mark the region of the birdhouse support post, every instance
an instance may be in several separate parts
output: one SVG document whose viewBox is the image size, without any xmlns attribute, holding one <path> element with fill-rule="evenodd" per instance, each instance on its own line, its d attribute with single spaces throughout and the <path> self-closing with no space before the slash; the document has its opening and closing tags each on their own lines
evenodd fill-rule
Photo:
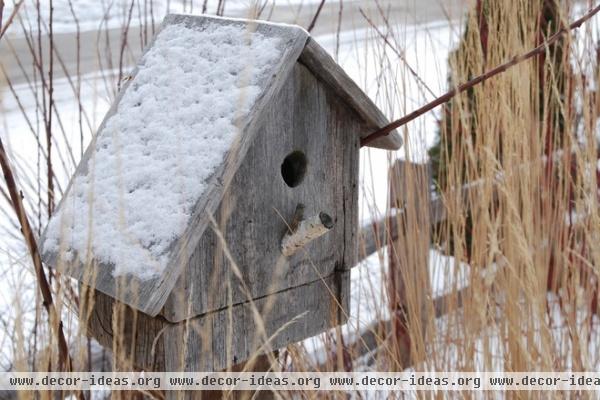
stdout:
<svg viewBox="0 0 600 400">
<path fill-rule="evenodd" d="M 398 349 L 397 360 L 402 369 L 414 364 L 414 359 L 419 354 L 423 354 L 428 317 L 428 307 L 431 296 L 429 274 L 430 228 L 430 173 L 428 164 L 415 164 L 398 160 L 391 168 L 389 173 L 390 201 L 392 208 L 398 210 L 392 218 L 396 218 L 398 234 L 397 239 L 391 242 L 389 247 L 390 304 L 392 319 L 393 340 L 398 342 L 392 347 Z M 410 340 L 415 337 L 423 338 L 416 343 Z"/>
</svg>

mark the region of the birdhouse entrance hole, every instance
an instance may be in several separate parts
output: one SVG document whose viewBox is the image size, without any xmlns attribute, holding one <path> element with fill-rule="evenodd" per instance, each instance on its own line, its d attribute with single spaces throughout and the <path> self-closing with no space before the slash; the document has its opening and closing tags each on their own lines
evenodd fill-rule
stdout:
<svg viewBox="0 0 600 400">
<path fill-rule="evenodd" d="M 290 187 L 295 187 L 299 185 L 302 181 L 306 173 L 308 161 L 305 155 L 302 151 L 296 150 L 286 156 L 281 166 L 281 172 L 284 182 Z"/>
</svg>

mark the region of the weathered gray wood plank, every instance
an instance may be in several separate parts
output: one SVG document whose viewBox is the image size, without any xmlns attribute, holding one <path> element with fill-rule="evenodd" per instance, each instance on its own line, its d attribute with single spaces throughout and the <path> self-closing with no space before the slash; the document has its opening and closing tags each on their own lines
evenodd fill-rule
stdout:
<svg viewBox="0 0 600 400">
<path fill-rule="evenodd" d="M 348 104 L 352 106 L 355 110 L 369 125 L 370 129 L 361 134 L 361 138 L 388 124 L 388 120 L 370 99 L 331 57 L 314 39 L 310 38 L 307 43 L 300 57 L 300 62 L 304 64 L 316 75 L 333 88 L 336 94 Z M 398 132 L 394 131 L 388 135 L 378 139 L 369 144 L 369 146 L 392 150 L 397 150 L 402 144 L 402 139 Z"/>
<path fill-rule="evenodd" d="M 345 216 L 345 220 L 343 240 L 344 250 L 343 259 L 342 263 L 338 264 L 338 268 L 344 270 L 350 269 L 357 263 L 358 255 L 358 240 L 359 208 L 358 195 L 359 173 L 359 160 L 360 140 L 357 138 L 364 132 L 369 131 L 368 124 L 357 115 L 353 118 L 349 117 L 349 111 L 341 101 L 341 107 L 334 108 L 332 115 L 333 120 L 336 125 L 336 132 L 342 137 L 350 134 L 354 135 L 352 140 L 347 139 L 340 150 L 343 162 L 336 164 L 343 169 L 338 173 L 343 179 L 335 187 L 339 192 L 337 197 L 342 199 L 342 211 Z"/>
<path fill-rule="evenodd" d="M 347 293 L 349 288 L 349 272 L 337 272 L 321 281 L 298 287 L 257 300 L 253 304 L 245 303 L 177 323 L 171 323 L 160 317 L 151 317 L 123 305 L 115 307 L 115 301 L 101 292 L 95 292 L 95 303 L 89 315 L 82 315 L 82 321 L 88 320 L 88 334 L 95 336 L 104 347 L 122 349 L 121 355 L 130 359 L 136 367 L 156 371 L 218 371 L 243 361 L 256 354 L 270 351 L 318 334 L 338 324 L 345 322 L 348 311 L 347 295 L 340 303 L 331 293 Z M 116 338 L 114 327 L 121 327 L 119 334 Z M 254 319 L 254 309 L 258 311 L 260 318 Z M 315 318 L 319 320 L 319 324 L 314 323 Z"/>
</svg>

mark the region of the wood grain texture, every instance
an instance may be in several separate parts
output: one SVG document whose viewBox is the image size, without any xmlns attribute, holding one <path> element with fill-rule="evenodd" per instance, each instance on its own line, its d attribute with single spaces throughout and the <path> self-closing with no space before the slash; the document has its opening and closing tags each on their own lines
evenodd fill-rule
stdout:
<svg viewBox="0 0 600 400">
<path fill-rule="evenodd" d="M 320 214 L 301 221 L 298 224 L 297 228 L 285 234 L 282 240 L 281 245 L 282 254 L 287 257 L 291 256 L 298 251 L 302 250 L 307 244 L 325 234 L 333 227 L 330 217 L 325 213 L 321 212 Z"/>
<path fill-rule="evenodd" d="M 115 302 L 112 298 L 98 291 L 94 293 L 94 306 L 89 314 L 80 316 L 84 322 L 88 320 L 87 333 L 95 338 L 105 347 L 117 349 L 138 368 L 154 371 L 219 371 L 244 361 L 252 356 L 274 350 L 315 335 L 345 321 L 348 310 L 348 296 L 339 297 L 340 293 L 349 293 L 349 271 L 338 271 L 322 281 L 315 282 L 257 300 L 253 304 L 245 303 L 174 324 L 160 317 L 152 317 Z"/>
<path fill-rule="evenodd" d="M 361 134 L 361 138 L 367 136 L 374 131 L 388 124 L 389 121 L 371 100 L 356 84 L 334 60 L 314 39 L 310 38 L 307 43 L 300 57 L 300 62 L 304 64 L 317 76 L 329 85 L 339 97 L 353 108 L 369 126 L 369 130 Z M 402 144 L 402 139 L 398 132 L 394 131 L 393 132 L 370 143 L 368 146 L 391 150 L 396 150 L 400 148 Z"/>
<path fill-rule="evenodd" d="M 248 115 L 236 123 L 240 133 L 221 164 L 207 182 L 207 189 L 196 202 L 195 211 L 189 220 L 187 227 L 183 234 L 170 245 L 170 261 L 163 274 L 159 278 L 143 281 L 130 276 L 115 279 L 112 275 L 113 265 L 100 263 L 93 259 L 85 265 L 81 263 L 66 266 L 57 254 L 44 253 L 44 260 L 51 266 L 61 265 L 67 274 L 131 306 L 151 315 L 156 315 L 163 306 L 181 272 L 201 237 L 208 223 L 208 216 L 214 212 L 233 176 L 239 166 L 255 136 L 265 110 L 279 91 L 296 62 L 306 42 L 308 35 L 303 29 L 297 27 L 260 23 L 254 21 L 232 20 L 202 16 L 168 15 L 162 25 L 181 24 L 194 29 L 200 29 L 207 23 L 233 24 L 242 26 L 249 31 L 257 31 L 266 36 L 277 37 L 281 39 L 279 44 L 282 54 L 277 65 L 273 66 L 274 74 L 260 82 L 261 92 Z M 76 174 L 86 173 L 92 152 L 95 147 L 95 141 L 93 141 L 77 169 Z M 98 132 L 102 135 L 102 129 L 107 120 L 116 112 L 121 95 L 113 105 Z M 135 81 L 136 71 L 133 71 L 131 82 Z"/>
<path fill-rule="evenodd" d="M 319 80 L 304 65 L 296 64 L 291 75 L 263 117 L 258 134 L 226 192 L 215 215 L 218 225 L 205 232 L 161 313 L 168 320 L 175 322 L 203 313 L 220 309 L 231 303 L 236 304 L 318 280 L 331 274 L 336 270 L 350 269 L 355 261 L 358 190 L 358 158 L 360 133 L 368 130 L 358 115 L 341 101 L 329 87 Z M 293 218 L 298 203 L 305 204 L 305 215 L 316 215 L 323 211 L 331 216 L 335 224 L 329 232 L 309 243 L 301 250 L 289 257 L 283 256 L 279 245 Z M 281 167 L 284 158 L 293 151 L 302 151 L 308 159 L 307 171 L 301 183 L 295 187 L 289 187 L 282 178 Z M 217 231 L 223 235 L 223 241 L 218 238 Z"/>
</svg>

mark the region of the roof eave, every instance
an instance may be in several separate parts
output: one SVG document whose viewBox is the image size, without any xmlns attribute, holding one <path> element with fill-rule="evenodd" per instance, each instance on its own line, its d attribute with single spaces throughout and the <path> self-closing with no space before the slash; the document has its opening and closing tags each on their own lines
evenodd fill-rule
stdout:
<svg viewBox="0 0 600 400">
<path fill-rule="evenodd" d="M 314 39 L 309 38 L 299 59 L 300 62 L 308 67 L 313 73 L 319 77 L 335 91 L 339 96 L 343 100 L 354 108 L 354 109 L 372 130 L 362 132 L 361 139 L 378 129 L 388 124 L 389 120 L 385 117 L 381 111 L 366 94 L 346 73 L 320 45 Z M 391 133 L 368 144 L 368 147 L 374 147 L 389 150 L 397 150 L 402 146 L 403 142 L 401 137 L 397 131 L 392 131 Z"/>
</svg>

